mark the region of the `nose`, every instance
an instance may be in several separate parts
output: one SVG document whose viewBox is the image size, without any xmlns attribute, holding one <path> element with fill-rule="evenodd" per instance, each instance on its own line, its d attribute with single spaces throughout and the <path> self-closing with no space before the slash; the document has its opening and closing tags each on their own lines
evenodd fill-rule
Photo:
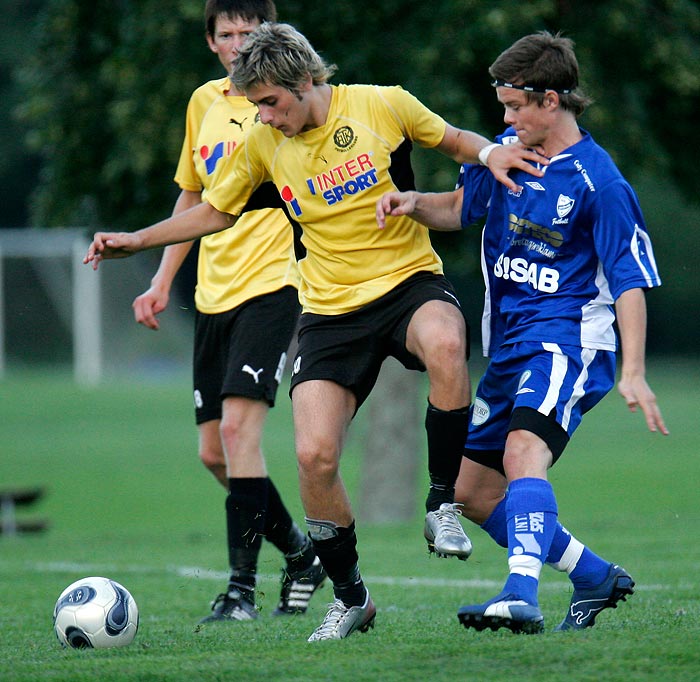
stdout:
<svg viewBox="0 0 700 682">
<path fill-rule="evenodd" d="M 259 105 L 258 108 L 260 122 L 264 124 L 270 124 L 273 118 L 272 113 L 270 107 L 263 105 Z"/>
<path fill-rule="evenodd" d="M 506 125 L 513 125 L 515 118 L 511 109 L 505 108 L 504 113 L 504 121 Z"/>
</svg>

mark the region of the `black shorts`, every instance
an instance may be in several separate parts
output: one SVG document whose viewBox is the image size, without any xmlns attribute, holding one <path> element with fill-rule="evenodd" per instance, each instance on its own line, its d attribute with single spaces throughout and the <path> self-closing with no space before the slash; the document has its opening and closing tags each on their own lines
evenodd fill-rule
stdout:
<svg viewBox="0 0 700 682">
<path fill-rule="evenodd" d="M 222 417 L 222 401 L 225 397 L 236 396 L 265 401 L 272 407 L 286 362 L 286 355 L 295 331 L 300 309 L 296 287 L 287 286 L 275 292 L 256 297 L 227 312 L 216 314 L 196 313 L 194 346 L 193 375 L 195 414 L 197 424 Z"/>
<path fill-rule="evenodd" d="M 299 346 L 293 365 L 290 394 L 296 385 L 309 380 L 330 380 L 352 391 L 356 399 L 356 411 L 363 404 L 376 382 L 383 360 L 392 355 L 408 369 L 426 371 L 421 361 L 406 349 L 407 328 L 415 311 L 428 301 L 437 300 L 446 301 L 461 309 L 452 285 L 444 276 L 421 272 L 410 277 L 385 295 L 355 311 L 335 316 L 306 313 L 301 315 L 298 340 Z M 469 328 L 467 324 L 467 358 L 469 353 Z"/>
</svg>

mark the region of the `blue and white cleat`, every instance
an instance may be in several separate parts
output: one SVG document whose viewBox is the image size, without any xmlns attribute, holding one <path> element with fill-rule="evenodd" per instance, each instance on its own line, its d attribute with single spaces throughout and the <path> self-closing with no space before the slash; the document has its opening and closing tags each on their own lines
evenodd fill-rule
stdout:
<svg viewBox="0 0 700 682">
<path fill-rule="evenodd" d="M 595 624 L 595 619 L 600 612 L 607 608 L 617 608 L 617 601 L 626 601 L 626 596 L 634 593 L 634 580 L 624 569 L 617 565 L 611 564 L 607 577 L 598 587 L 582 590 L 574 590 L 566 617 L 555 629 L 555 631 L 576 630 L 591 627 Z"/>
<path fill-rule="evenodd" d="M 489 628 L 494 631 L 504 627 L 516 634 L 541 634 L 544 630 L 544 618 L 539 608 L 519 599 L 509 599 L 507 595 L 499 600 L 477 605 L 469 605 L 461 607 L 458 611 L 458 619 L 465 628 L 473 628 L 479 631 Z"/>
</svg>

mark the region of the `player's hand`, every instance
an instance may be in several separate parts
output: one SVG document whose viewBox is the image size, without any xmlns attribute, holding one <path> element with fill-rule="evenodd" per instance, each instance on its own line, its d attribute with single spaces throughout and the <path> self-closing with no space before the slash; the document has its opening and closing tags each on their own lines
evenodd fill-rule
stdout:
<svg viewBox="0 0 700 682">
<path fill-rule="evenodd" d="M 84 264 L 92 263 L 93 270 L 97 270 L 100 262 L 106 259 L 126 258 L 141 250 L 141 240 L 135 233 L 117 232 L 96 232 L 86 254 L 83 260 Z"/>
<path fill-rule="evenodd" d="M 386 224 L 386 216 L 398 216 L 411 214 L 415 210 L 416 202 L 416 194 L 413 192 L 390 192 L 385 194 L 377 201 L 376 208 L 376 216 L 377 224 L 380 229 L 384 228 Z"/>
<path fill-rule="evenodd" d="M 488 155 L 487 164 L 489 169 L 497 180 L 516 193 L 522 191 L 522 187 L 518 185 L 509 177 L 508 172 L 512 169 L 522 170 L 536 177 L 544 176 L 544 171 L 532 164 L 549 165 L 549 159 L 533 150 L 525 147 L 519 143 L 496 146 Z"/>
<path fill-rule="evenodd" d="M 634 375 L 630 377 L 626 377 L 623 375 L 618 384 L 618 390 L 627 404 L 631 412 L 636 412 L 638 408 L 641 408 L 645 418 L 648 429 L 652 432 L 660 432 L 664 435 L 668 435 L 669 431 L 665 424 L 656 400 L 656 396 L 648 385 L 644 377 L 640 375 Z"/>
<path fill-rule="evenodd" d="M 157 318 L 158 314 L 165 310 L 169 302 L 169 292 L 161 289 L 155 286 L 151 287 L 133 300 L 132 307 L 134 313 L 134 317 L 136 322 L 156 331 L 159 329 L 159 322 Z"/>
</svg>

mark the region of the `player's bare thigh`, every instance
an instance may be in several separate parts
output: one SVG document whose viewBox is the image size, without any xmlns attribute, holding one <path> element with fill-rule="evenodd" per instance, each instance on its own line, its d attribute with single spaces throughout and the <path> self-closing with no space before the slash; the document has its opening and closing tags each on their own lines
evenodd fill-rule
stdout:
<svg viewBox="0 0 700 682">
<path fill-rule="evenodd" d="M 434 300 L 423 303 L 413 315 L 407 329 L 406 340 L 407 350 L 418 357 L 426 368 L 431 383 L 430 400 L 433 405 L 444 410 L 460 409 L 468 405 L 471 399 L 471 389 L 466 359 L 467 355 L 467 338 L 465 321 L 459 309 L 447 301 Z"/>
</svg>

